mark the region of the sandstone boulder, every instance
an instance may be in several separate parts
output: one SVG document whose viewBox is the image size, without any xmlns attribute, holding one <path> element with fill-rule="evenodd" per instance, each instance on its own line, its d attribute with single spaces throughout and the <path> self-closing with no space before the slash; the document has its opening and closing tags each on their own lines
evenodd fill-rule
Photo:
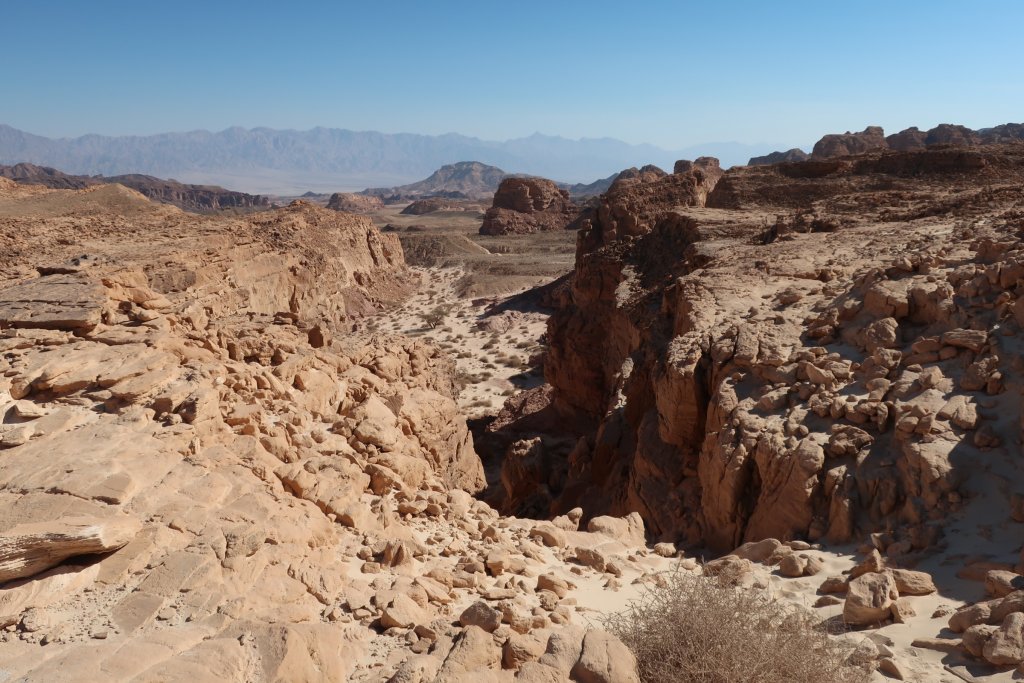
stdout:
<svg viewBox="0 0 1024 683">
<path fill-rule="evenodd" d="M 570 671 L 570 678 L 581 683 L 640 683 L 637 668 L 636 660 L 632 652 L 619 640 L 607 632 L 591 628 L 584 637 L 580 657 Z"/>
<path fill-rule="evenodd" d="M 895 579 L 889 573 L 866 573 L 850 581 L 843 611 L 843 618 L 846 623 L 853 626 L 865 626 L 878 624 L 889 617 L 893 604 L 899 596 Z"/>
<path fill-rule="evenodd" d="M 489 633 L 493 632 L 500 626 L 502 619 L 502 614 L 498 611 L 492 608 L 486 603 L 481 601 L 477 601 L 465 609 L 459 617 L 459 621 L 463 627 L 475 626 Z"/>
</svg>

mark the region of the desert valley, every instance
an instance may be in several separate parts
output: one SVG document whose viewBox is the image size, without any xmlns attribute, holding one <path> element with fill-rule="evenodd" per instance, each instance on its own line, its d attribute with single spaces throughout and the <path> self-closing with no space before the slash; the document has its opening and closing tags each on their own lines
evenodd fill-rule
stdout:
<svg viewBox="0 0 1024 683">
<path fill-rule="evenodd" d="M 361 191 L 264 197 L 146 176 L 78 176 L 26 163 L 0 171 L 0 681 L 531 681 L 1012 681 L 1024 676 L 1024 404 L 1024 124 L 977 130 L 951 125 L 887 136 L 880 128 L 823 137 L 810 153 L 790 149 L 727 170 L 711 157 L 627 170 L 592 184 L 568 185 L 471 162 L 448 165 L 419 183 Z"/>
</svg>

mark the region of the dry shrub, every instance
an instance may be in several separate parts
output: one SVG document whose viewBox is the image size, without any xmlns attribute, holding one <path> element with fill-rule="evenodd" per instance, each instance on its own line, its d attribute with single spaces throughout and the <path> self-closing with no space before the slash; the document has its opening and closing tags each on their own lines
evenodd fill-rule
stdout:
<svg viewBox="0 0 1024 683">
<path fill-rule="evenodd" d="M 643 683 L 857 683 L 868 680 L 868 672 L 851 661 L 852 649 L 829 636 L 826 630 L 807 609 L 772 600 L 764 590 L 738 588 L 718 578 L 704 577 L 680 570 L 664 575 L 665 580 L 645 588 L 644 595 L 625 610 L 608 618 L 606 628 L 622 640 L 636 655 Z"/>
</svg>

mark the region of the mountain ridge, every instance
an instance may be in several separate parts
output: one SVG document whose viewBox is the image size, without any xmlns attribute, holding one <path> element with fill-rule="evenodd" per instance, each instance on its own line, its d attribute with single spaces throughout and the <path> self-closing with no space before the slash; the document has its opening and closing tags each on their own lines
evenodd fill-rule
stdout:
<svg viewBox="0 0 1024 683">
<path fill-rule="evenodd" d="M 132 189 L 157 202 L 175 205 L 184 210 L 199 212 L 232 208 L 237 209 L 264 208 L 269 207 L 269 201 L 266 197 L 229 190 L 219 186 L 188 184 L 143 174 L 131 173 L 115 176 L 99 176 L 71 175 L 54 168 L 22 162 L 11 166 L 0 165 L 0 176 L 22 184 L 39 185 L 54 189 L 82 189 L 98 185 L 116 183 Z"/>
<path fill-rule="evenodd" d="M 203 130 L 140 136 L 107 136 L 92 134 L 71 138 L 47 138 L 0 123 L 0 164 L 25 162 L 58 168 L 70 174 L 109 175 L 136 173 L 175 178 L 183 182 L 225 184 L 249 192 L 286 194 L 285 190 L 357 190 L 380 185 L 380 177 L 394 178 L 393 185 L 415 182 L 444 165 L 468 159 L 520 173 L 572 182 L 589 182 L 625 168 L 653 163 L 670 168 L 676 159 L 703 155 L 708 145 L 669 151 L 653 145 L 634 145 L 610 138 L 586 138 L 577 140 L 541 134 L 501 141 L 489 141 L 456 133 L 433 136 L 410 133 L 387 133 L 319 127 L 304 131 L 233 127 L 217 132 Z M 768 153 L 773 146 L 713 143 L 719 147 L 737 145 L 736 150 L 718 155 L 726 164 L 743 162 L 753 153 Z"/>
</svg>

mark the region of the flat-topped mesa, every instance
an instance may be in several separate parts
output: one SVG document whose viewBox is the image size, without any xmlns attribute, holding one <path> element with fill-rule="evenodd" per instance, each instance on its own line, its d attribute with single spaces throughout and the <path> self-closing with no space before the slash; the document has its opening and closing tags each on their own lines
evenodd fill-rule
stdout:
<svg viewBox="0 0 1024 683">
<path fill-rule="evenodd" d="M 676 162 L 673 174 L 668 174 L 653 165 L 637 170 L 631 169 L 622 173 L 595 206 L 583 210 L 569 227 L 579 230 L 577 257 L 624 237 L 640 235 L 652 229 L 657 222 L 674 208 L 685 206 L 704 206 L 710 193 L 723 175 L 718 159 L 711 157 L 701 157 L 694 161 L 682 160 Z"/>
<path fill-rule="evenodd" d="M 326 208 L 337 211 L 353 213 L 369 213 L 384 208 L 384 202 L 380 197 L 376 196 L 343 192 L 339 192 L 331 195 L 327 204 Z"/>
<path fill-rule="evenodd" d="M 559 188 L 554 182 L 543 178 L 527 177 L 507 177 L 502 181 L 495 194 L 492 206 L 486 213 L 479 234 L 488 235 L 527 234 L 544 231 L 563 229 L 570 223 L 577 210 L 567 191 Z"/>
</svg>

